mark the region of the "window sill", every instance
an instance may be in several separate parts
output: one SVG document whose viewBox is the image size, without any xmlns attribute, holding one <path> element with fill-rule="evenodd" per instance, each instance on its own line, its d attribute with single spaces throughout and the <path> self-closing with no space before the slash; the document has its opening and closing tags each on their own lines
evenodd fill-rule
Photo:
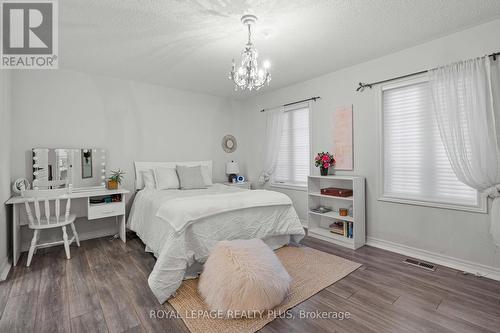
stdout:
<svg viewBox="0 0 500 333">
<path fill-rule="evenodd" d="M 299 185 L 287 183 L 270 183 L 270 185 L 271 187 L 287 189 L 289 190 L 302 191 L 306 192 L 307 190 L 307 185 Z"/>
<path fill-rule="evenodd" d="M 377 199 L 380 201 L 395 203 L 420 206 L 435 208 L 455 210 L 470 212 L 480 213 L 487 214 L 487 198 L 483 197 L 479 198 L 479 206 L 471 206 L 461 205 L 446 203 L 434 202 L 424 201 L 413 199 L 396 198 L 396 197 L 381 196 Z"/>
</svg>

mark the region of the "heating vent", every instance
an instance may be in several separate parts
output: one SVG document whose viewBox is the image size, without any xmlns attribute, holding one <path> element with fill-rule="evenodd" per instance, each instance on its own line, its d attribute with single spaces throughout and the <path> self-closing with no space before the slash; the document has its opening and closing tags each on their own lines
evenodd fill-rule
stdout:
<svg viewBox="0 0 500 333">
<path fill-rule="evenodd" d="M 429 263 L 420 261 L 413 259 L 408 258 L 403 261 L 403 262 L 407 264 L 425 269 L 433 271 L 435 271 L 436 267 L 434 264 Z"/>
</svg>

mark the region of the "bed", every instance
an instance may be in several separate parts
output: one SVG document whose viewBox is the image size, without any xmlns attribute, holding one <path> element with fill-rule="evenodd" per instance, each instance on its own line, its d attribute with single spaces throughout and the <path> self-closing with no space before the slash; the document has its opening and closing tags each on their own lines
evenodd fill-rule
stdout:
<svg viewBox="0 0 500 333">
<path fill-rule="evenodd" d="M 152 252 L 157 259 L 156 263 L 148 279 L 149 286 L 160 303 L 164 303 L 169 297 L 174 296 L 183 279 L 196 277 L 214 245 L 221 240 L 261 238 L 273 250 L 290 243 L 297 243 L 304 237 L 305 233 L 290 199 L 279 192 L 260 190 L 255 191 L 219 184 L 213 184 L 204 189 L 183 190 L 175 189 L 163 190 L 143 189 L 142 171 L 162 167 L 173 168 L 177 165 L 193 166 L 202 165 L 212 176 L 212 161 L 198 161 L 196 162 L 135 162 L 135 186 L 137 190 L 127 223 L 127 227 L 136 233 L 146 246 L 146 251 Z"/>
</svg>

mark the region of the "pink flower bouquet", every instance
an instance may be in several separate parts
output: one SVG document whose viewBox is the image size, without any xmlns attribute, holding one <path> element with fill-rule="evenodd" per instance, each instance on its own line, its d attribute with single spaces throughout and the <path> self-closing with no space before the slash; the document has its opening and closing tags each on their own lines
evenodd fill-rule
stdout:
<svg viewBox="0 0 500 333">
<path fill-rule="evenodd" d="M 321 175 L 328 175 L 328 169 L 335 166 L 336 162 L 336 161 L 333 155 L 327 152 L 321 152 L 316 155 L 315 160 L 315 165 L 316 167 L 320 167 L 321 173 Z"/>
</svg>

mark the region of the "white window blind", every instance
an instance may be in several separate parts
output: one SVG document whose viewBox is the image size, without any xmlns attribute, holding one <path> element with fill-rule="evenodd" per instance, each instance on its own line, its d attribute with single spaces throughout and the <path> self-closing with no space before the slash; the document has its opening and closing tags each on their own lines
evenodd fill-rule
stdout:
<svg viewBox="0 0 500 333">
<path fill-rule="evenodd" d="M 431 107 L 431 97 L 427 81 L 382 90 L 383 116 L 383 197 L 389 197 L 435 203 L 477 207 L 479 204 L 477 191 L 460 182 L 456 177 L 452 169 L 439 133 L 438 125 Z"/>
<path fill-rule="evenodd" d="M 285 110 L 284 117 L 284 122 L 279 151 L 277 165 L 273 177 L 273 183 L 288 184 L 298 186 L 307 186 L 307 177 L 310 172 L 310 165 L 311 161 L 310 152 L 309 110 L 308 105 L 298 108 Z"/>
</svg>

